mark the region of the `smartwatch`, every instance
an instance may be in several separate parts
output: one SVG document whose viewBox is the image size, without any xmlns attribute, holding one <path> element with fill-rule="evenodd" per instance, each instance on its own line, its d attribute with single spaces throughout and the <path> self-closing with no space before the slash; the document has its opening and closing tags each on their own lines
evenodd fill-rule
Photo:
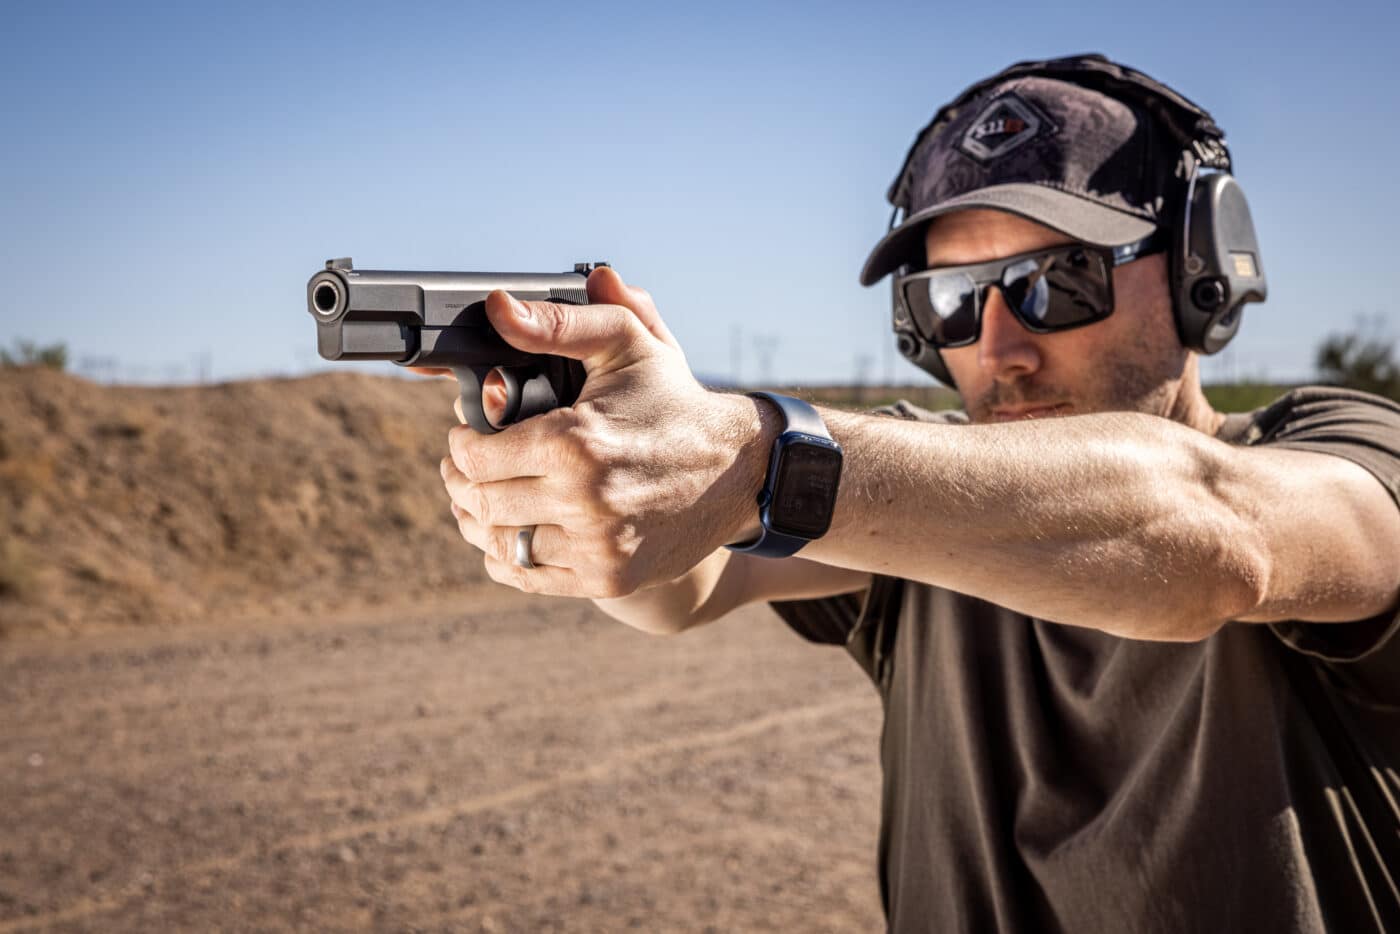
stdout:
<svg viewBox="0 0 1400 934">
<path fill-rule="evenodd" d="M 835 506 L 843 459 L 841 446 L 831 437 L 815 407 L 798 399 L 767 392 L 751 392 L 749 396 L 765 399 L 776 406 L 784 418 L 783 430 L 774 442 L 764 485 L 757 498 L 761 530 L 758 538 L 748 542 L 726 545 L 730 550 L 764 557 L 781 558 L 793 555 L 810 541 L 821 537 L 829 529 Z"/>
</svg>

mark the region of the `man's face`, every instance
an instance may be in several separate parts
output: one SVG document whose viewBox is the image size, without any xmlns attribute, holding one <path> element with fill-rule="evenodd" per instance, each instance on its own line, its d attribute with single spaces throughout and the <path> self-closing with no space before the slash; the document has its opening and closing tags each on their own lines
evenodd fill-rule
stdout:
<svg viewBox="0 0 1400 934">
<path fill-rule="evenodd" d="M 973 422 L 986 422 L 1107 411 L 1135 411 L 1168 416 L 1179 392 L 1189 356 L 1176 335 L 1167 283 L 1165 255 L 1155 254 L 1119 266 L 1113 271 L 1114 309 L 1108 318 L 1086 326 L 1053 334 L 1031 334 L 1014 317 L 997 288 L 987 289 L 979 340 L 972 345 L 940 351 Z M 980 263 L 1069 242 L 1069 238 L 1033 221 L 999 211 L 968 209 L 934 219 L 925 239 L 929 267 Z"/>
</svg>

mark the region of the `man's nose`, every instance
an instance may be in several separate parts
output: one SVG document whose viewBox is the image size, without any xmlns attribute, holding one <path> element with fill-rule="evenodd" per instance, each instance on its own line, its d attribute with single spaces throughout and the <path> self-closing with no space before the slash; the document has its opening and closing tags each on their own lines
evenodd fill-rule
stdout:
<svg viewBox="0 0 1400 934">
<path fill-rule="evenodd" d="M 1028 331 L 1014 316 L 999 289 L 992 287 L 987 289 L 982 310 L 981 334 L 978 342 L 979 364 L 984 371 L 996 379 L 1005 381 L 1029 375 L 1040 369 L 1042 361 L 1036 335 Z"/>
</svg>

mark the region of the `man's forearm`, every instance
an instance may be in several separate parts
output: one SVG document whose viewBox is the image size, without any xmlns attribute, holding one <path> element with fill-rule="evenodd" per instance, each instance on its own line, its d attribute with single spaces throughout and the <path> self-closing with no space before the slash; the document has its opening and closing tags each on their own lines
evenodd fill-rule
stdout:
<svg viewBox="0 0 1400 934">
<path fill-rule="evenodd" d="M 710 605 L 718 584 L 726 569 L 732 553 L 726 550 L 719 550 L 708 556 L 686 574 L 671 581 L 641 590 L 621 598 L 594 600 L 595 604 L 608 615 L 639 630 L 654 634 L 674 634 L 701 623 L 710 621 L 723 613 L 712 613 Z"/>
<path fill-rule="evenodd" d="M 1113 413 L 994 425 L 950 426 L 823 410 L 826 423 L 847 454 L 832 530 L 803 550 L 803 557 L 833 565 L 912 579 L 980 597 L 1046 620 L 1087 625 L 1124 636 L 1161 639 L 1198 639 L 1259 599 L 1261 564 L 1247 525 L 1230 507 L 1220 442 L 1167 420 L 1139 414 Z"/>
</svg>

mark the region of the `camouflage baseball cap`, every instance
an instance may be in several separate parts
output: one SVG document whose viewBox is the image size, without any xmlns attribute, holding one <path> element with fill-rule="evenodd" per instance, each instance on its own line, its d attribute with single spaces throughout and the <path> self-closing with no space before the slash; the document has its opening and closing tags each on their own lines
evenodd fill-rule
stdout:
<svg viewBox="0 0 1400 934">
<path fill-rule="evenodd" d="M 994 84 L 952 109 L 945 107 L 917 139 L 903 171 L 890 190 L 890 200 L 905 217 L 873 249 L 861 274 L 861 283 L 868 286 L 905 264 L 924 265 L 924 232 L 931 219 L 967 208 L 988 208 L 1019 215 L 1091 244 L 1110 248 L 1136 242 L 1152 234 L 1164 220 L 1165 200 L 1179 163 L 1182 146 L 1137 105 L 1069 81 L 1029 75 Z"/>
</svg>

